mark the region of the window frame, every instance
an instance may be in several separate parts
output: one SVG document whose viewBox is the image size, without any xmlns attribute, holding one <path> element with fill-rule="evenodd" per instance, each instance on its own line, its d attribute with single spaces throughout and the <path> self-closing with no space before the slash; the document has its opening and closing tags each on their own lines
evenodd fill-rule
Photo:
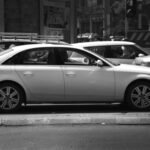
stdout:
<svg viewBox="0 0 150 150">
<path fill-rule="evenodd" d="M 61 48 L 62 49 L 66 51 L 70 51 L 80 53 L 78 54 L 83 55 L 87 57 L 93 59 L 91 58 L 95 59 L 95 61 L 99 59 L 99 58 L 89 53 L 84 51 L 80 51 L 80 49 L 72 48 L 65 47 Z M 96 64 L 92 63 L 94 64 L 89 63 L 91 64 L 86 64 L 82 63 L 78 64 L 74 63 L 75 64 L 71 63 L 73 64 L 69 63 L 71 64 L 67 63 L 68 64 L 60 63 L 62 64 L 57 63 L 60 65 L 64 65 L 64 66 L 68 65 L 73 66 L 96 66 Z M 101 59 L 101 60 L 104 64 L 104 66 L 109 66 L 106 62 Z M 57 52 L 59 51 L 59 49 L 57 49 L 61 47 L 58 47 L 56 48 L 55 46 L 54 51 Z"/>
<path fill-rule="evenodd" d="M 22 51 L 14 55 L 10 58 L 2 63 L 2 65 L 36 65 L 34 66 L 39 65 L 52 65 L 47 62 L 49 62 L 48 59 L 46 64 L 41 64 L 39 63 L 35 64 L 37 63 L 29 64 L 25 64 L 21 61 L 24 59 L 25 53 L 29 52 L 30 51 L 34 51 L 43 50 L 41 49 L 45 50 L 50 51 L 50 48 L 53 52 L 54 50 L 54 48 L 52 47 L 40 47 L 36 48 L 28 49 L 24 51 Z M 9 63 L 9 61 L 12 61 L 12 63 Z M 56 63 L 55 65 L 57 65 Z M 13 63 L 14 62 L 16 63 Z"/>
</svg>

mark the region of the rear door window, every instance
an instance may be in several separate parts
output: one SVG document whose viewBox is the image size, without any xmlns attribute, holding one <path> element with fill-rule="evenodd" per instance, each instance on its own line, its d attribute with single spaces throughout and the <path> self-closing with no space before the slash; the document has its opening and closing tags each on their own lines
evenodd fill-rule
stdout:
<svg viewBox="0 0 150 150">
<path fill-rule="evenodd" d="M 56 61 L 54 53 L 54 49 L 52 48 L 36 48 L 38 49 L 33 49 L 27 50 L 18 54 L 17 54 L 2 64 L 6 64 L 8 65 L 12 64 L 23 65 L 55 65 L 56 63 Z"/>
</svg>

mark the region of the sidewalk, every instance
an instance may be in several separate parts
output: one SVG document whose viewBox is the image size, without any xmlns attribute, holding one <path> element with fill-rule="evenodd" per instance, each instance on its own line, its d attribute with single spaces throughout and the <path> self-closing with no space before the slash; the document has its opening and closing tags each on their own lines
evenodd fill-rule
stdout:
<svg viewBox="0 0 150 150">
<path fill-rule="evenodd" d="M 86 113 L 64 114 L 24 114 L 11 114 L 7 115 L 3 114 L 0 115 L 0 126 L 26 126 L 45 125 L 64 125 L 91 124 L 110 125 L 150 125 L 150 112 L 137 112 L 139 113 L 133 112 L 129 113 Z"/>
</svg>

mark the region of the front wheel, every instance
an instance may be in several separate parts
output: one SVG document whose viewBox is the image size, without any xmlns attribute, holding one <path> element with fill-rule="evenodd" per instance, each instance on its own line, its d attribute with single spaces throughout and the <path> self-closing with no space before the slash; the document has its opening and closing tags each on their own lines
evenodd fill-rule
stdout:
<svg viewBox="0 0 150 150">
<path fill-rule="evenodd" d="M 126 95 L 126 101 L 129 106 L 134 109 L 144 110 L 149 108 L 150 106 L 150 83 L 148 83 L 144 81 L 140 82 L 138 82 L 131 85 L 128 89 Z"/>
<path fill-rule="evenodd" d="M 19 109 L 21 105 L 23 97 L 23 93 L 22 91 L 17 85 L 9 83 L 4 83 L 0 85 L 0 110 L 3 112 L 8 112 L 15 111 Z"/>
</svg>

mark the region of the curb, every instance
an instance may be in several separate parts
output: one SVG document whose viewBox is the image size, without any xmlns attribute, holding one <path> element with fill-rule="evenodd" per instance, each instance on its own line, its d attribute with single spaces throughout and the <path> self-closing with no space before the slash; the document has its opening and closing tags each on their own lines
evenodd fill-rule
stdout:
<svg viewBox="0 0 150 150">
<path fill-rule="evenodd" d="M 88 124 L 95 125 L 93 124 L 108 125 L 150 125 L 150 113 L 95 113 L 89 114 L 85 113 L 87 114 L 46 114 L 38 115 L 40 114 L 30 115 L 21 115 L 23 114 L 17 115 L 0 115 L 0 126 L 29 126 L 48 125 L 81 125 Z"/>
</svg>

